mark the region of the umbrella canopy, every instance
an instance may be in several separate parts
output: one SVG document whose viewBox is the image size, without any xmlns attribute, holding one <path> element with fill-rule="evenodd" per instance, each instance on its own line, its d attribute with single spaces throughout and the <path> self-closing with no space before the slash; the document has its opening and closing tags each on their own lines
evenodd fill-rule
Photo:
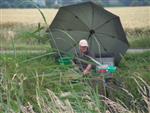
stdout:
<svg viewBox="0 0 150 113">
<path fill-rule="evenodd" d="M 75 53 L 79 46 L 78 44 L 81 39 L 87 39 L 88 42 L 90 47 L 91 51 L 96 54 L 102 54 L 113 53 L 115 62 L 117 65 L 121 59 L 121 56 L 125 53 L 128 48 L 128 42 L 126 38 L 126 36 L 120 21 L 119 17 L 111 13 L 106 10 L 99 4 L 98 4 L 91 2 L 83 2 L 85 3 L 81 3 L 68 6 L 61 7 L 58 12 L 50 26 L 49 26 L 48 30 L 51 41 L 50 40 L 52 48 L 54 48 L 67 53 L 69 52 L 71 53 Z"/>
</svg>

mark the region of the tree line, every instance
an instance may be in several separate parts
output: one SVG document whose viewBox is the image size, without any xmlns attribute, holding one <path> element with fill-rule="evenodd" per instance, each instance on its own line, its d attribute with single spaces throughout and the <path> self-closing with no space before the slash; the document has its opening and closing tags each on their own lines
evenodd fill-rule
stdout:
<svg viewBox="0 0 150 113">
<path fill-rule="evenodd" d="M 56 8 L 60 6 L 67 5 L 79 2 L 90 1 L 88 0 L 0 0 L 0 8 L 34 8 L 35 6 L 35 4 L 39 7 L 47 8 L 50 7 L 48 8 L 52 7 L 56 7 Z M 104 6 L 108 6 L 106 7 L 113 6 L 150 6 L 150 0 L 91 0 L 94 1 L 99 2 Z M 45 5 L 41 5 L 40 2 L 45 2 Z"/>
</svg>

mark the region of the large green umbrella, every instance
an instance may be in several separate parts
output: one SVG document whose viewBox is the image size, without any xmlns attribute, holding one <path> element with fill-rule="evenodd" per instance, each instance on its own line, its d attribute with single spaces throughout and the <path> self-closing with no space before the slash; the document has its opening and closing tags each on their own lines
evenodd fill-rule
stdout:
<svg viewBox="0 0 150 113">
<path fill-rule="evenodd" d="M 128 48 L 128 42 L 126 38 L 125 33 L 121 24 L 119 17 L 111 13 L 106 10 L 99 4 L 98 4 L 91 2 L 85 2 L 83 3 L 82 3 L 66 6 L 60 8 L 58 12 L 50 26 L 48 30 L 49 34 L 51 40 L 50 40 L 52 48 L 53 48 L 62 52 L 69 53 L 75 53 L 78 49 L 78 42 L 82 39 L 87 39 L 89 43 L 90 47 L 91 50 L 96 54 L 108 54 L 113 53 L 115 62 L 117 65 L 121 59 L 121 56 L 125 53 Z"/>
</svg>

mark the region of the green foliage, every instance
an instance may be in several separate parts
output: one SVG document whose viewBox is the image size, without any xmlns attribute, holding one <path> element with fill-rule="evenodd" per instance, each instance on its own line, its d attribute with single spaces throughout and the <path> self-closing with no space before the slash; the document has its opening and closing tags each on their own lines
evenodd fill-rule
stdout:
<svg viewBox="0 0 150 113">
<path fill-rule="evenodd" d="M 138 84 L 134 81 L 134 77 L 140 77 L 144 79 L 149 85 L 150 83 L 150 78 L 148 73 L 150 73 L 150 69 L 149 66 L 150 66 L 148 62 L 150 62 L 150 57 L 149 59 L 150 53 L 150 52 L 144 52 L 146 53 L 141 54 L 143 53 L 131 54 L 127 54 L 122 61 L 122 63 L 120 63 L 118 72 L 116 76 L 121 76 L 117 79 L 122 82 L 121 84 L 123 85 L 126 93 L 124 94 L 126 95 L 118 96 L 120 100 L 121 100 L 128 105 L 130 104 L 131 105 L 127 107 L 130 108 L 140 109 L 145 109 L 144 106 L 140 106 L 142 105 L 140 104 L 145 105 L 145 103 L 141 97 L 141 93 L 140 95 L 137 85 Z M 136 106 L 137 108 L 135 108 Z"/>
<path fill-rule="evenodd" d="M 47 34 L 45 32 L 45 28 L 43 26 L 39 26 L 39 24 L 37 28 L 35 27 L 36 28 L 31 28 L 30 30 L 30 28 L 27 30 L 19 32 L 17 37 L 15 37 L 21 41 L 21 38 L 23 42 L 27 42 L 29 44 L 34 44 L 34 43 L 38 45 L 39 44 L 45 44 L 49 43 L 48 39 L 49 41 Z"/>
<path fill-rule="evenodd" d="M 130 48 L 149 48 L 150 46 L 150 28 L 138 28 L 134 29 L 127 29 L 125 30 L 127 35 L 128 40 L 130 45 Z"/>
<path fill-rule="evenodd" d="M 5 54 L 0 56 L 0 68 L 1 66 L 0 75 L 0 91 L 1 97 L 0 101 L 1 105 L 1 110 L 7 112 L 13 111 L 16 112 L 21 112 L 20 106 L 27 106 L 29 102 L 33 107 L 34 111 L 39 112 L 44 112 L 45 107 L 48 106 L 53 110 L 57 110 L 57 103 L 52 103 L 52 97 L 49 97 L 49 89 L 55 93 L 59 98 L 62 102 L 68 99 L 71 105 L 73 110 L 77 112 L 81 112 L 85 111 L 93 113 L 97 111 L 93 109 L 86 106 L 90 102 L 94 103 L 94 106 L 101 110 L 103 109 L 104 111 L 108 108 L 101 103 L 99 95 L 98 90 L 94 90 L 94 88 L 89 85 L 90 78 L 84 78 L 71 67 L 64 68 L 64 66 L 57 64 L 52 56 L 53 52 L 42 54 L 16 54 L 16 56 L 10 54 Z M 149 78 L 150 69 L 149 64 L 150 60 L 149 55 L 150 57 L 150 52 L 144 52 L 146 53 L 134 54 L 127 54 L 123 59 L 120 64 L 118 68 L 118 72 L 113 76 L 115 76 L 114 83 L 109 85 L 110 89 L 107 86 L 106 89 L 108 94 L 107 97 L 115 101 L 121 100 L 125 106 L 134 111 L 143 110 L 147 111 L 145 102 L 139 92 L 139 85 L 145 85 L 140 81 L 138 85 L 135 81 L 135 78 L 138 82 L 139 80 L 137 77 L 141 77 L 149 86 L 150 82 L 150 76 Z M 69 96 L 65 97 L 60 96 L 61 94 L 67 92 L 71 93 Z M 76 80 L 77 82 L 73 81 Z"/>
</svg>

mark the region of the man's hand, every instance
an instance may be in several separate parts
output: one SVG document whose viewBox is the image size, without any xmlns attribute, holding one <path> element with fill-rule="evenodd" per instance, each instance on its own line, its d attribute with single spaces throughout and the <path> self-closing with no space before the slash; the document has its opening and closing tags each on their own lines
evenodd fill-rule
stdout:
<svg viewBox="0 0 150 113">
<path fill-rule="evenodd" d="M 90 74 L 90 71 L 86 69 L 83 71 L 83 75 L 86 75 Z"/>
<path fill-rule="evenodd" d="M 86 75 L 90 74 L 92 65 L 90 63 L 83 72 L 84 75 Z"/>
</svg>

